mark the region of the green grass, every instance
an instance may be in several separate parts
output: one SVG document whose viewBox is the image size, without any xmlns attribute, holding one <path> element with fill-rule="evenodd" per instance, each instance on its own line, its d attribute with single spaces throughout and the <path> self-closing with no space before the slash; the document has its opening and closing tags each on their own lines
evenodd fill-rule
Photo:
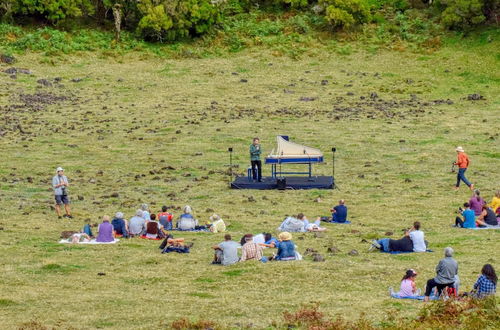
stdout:
<svg viewBox="0 0 500 330">
<path fill-rule="evenodd" d="M 449 171 L 456 145 L 462 145 L 473 159 L 468 175 L 489 201 L 498 186 L 499 151 L 495 120 L 500 114 L 498 91 L 498 40 L 466 47 L 458 43 L 444 44 L 442 49 L 427 54 L 379 49 L 375 54 L 352 42 L 346 54 L 304 44 L 307 50 L 294 60 L 284 52 L 256 45 L 235 54 L 198 58 L 168 58 L 131 51 L 117 57 L 101 58 L 97 50 L 59 57 L 56 65 L 46 63 L 42 54 L 30 52 L 17 55 L 16 67 L 31 69 L 35 74 L 22 79 L 1 78 L 0 113 L 8 124 L 0 124 L 2 159 L 0 166 L 0 242 L 1 300 L 0 324 L 9 330 L 27 324 L 58 328 L 164 328 L 180 317 L 196 320 L 211 319 L 232 329 L 252 323 L 256 329 L 268 327 L 286 311 L 295 311 L 302 306 L 317 303 L 328 318 L 343 317 L 355 321 L 363 311 L 371 325 L 387 322 L 386 314 L 397 310 L 401 317 L 416 318 L 422 303 L 394 301 L 387 297 L 387 287 L 396 287 L 407 268 L 418 270 L 417 286 L 421 288 L 434 273 L 444 247 L 450 245 L 456 250 L 463 290 L 470 290 L 483 264 L 489 262 L 498 268 L 498 256 L 484 251 L 498 251 L 498 231 L 462 231 L 451 227 L 457 207 L 470 197 L 469 190 L 451 191 L 456 176 Z M 157 241 L 130 239 L 111 246 L 70 246 L 57 244 L 61 231 L 81 229 L 86 218 L 97 223 L 102 216 L 122 211 L 129 219 L 141 203 L 148 203 L 155 213 L 164 205 L 180 208 L 189 203 L 202 224 L 214 211 L 223 217 L 236 241 L 245 233 L 275 232 L 284 215 L 303 212 L 310 218 L 328 214 L 331 206 L 342 197 L 348 203 L 351 226 L 330 225 L 322 238 L 304 234 L 293 235 L 300 252 L 314 247 L 327 261 L 315 264 L 310 257 L 296 263 L 246 263 L 228 267 L 211 266 L 213 245 L 223 240 L 223 234 L 193 233 L 175 234 L 195 244 L 190 255 L 159 254 Z M 261 138 L 265 154 L 274 147 L 276 134 L 287 134 L 299 144 L 320 147 L 327 162 L 313 168 L 318 175 L 331 175 L 331 146 L 337 147 L 335 172 L 339 189 L 328 191 L 241 191 L 228 189 L 228 147 L 233 147 L 237 174 L 246 174 L 249 144 L 254 135 Z M 394 256 L 367 252 L 368 244 L 361 242 L 393 232 L 395 238 L 415 221 L 421 221 L 433 253 Z M 75 218 L 61 221 L 54 216 L 50 179 L 59 164 L 66 168 Z M 71 97 L 68 101 L 25 108 L 19 100 L 19 93 L 32 94 L 38 91 Z M 41 88 L 36 80 L 62 77 L 61 87 Z M 487 99 L 483 101 L 466 101 L 467 94 L 479 93 Z M 341 251 L 333 256 L 326 252 L 333 245 Z M 420 105 L 406 104 L 414 93 Z M 301 102 L 300 97 L 318 97 L 314 102 Z M 453 100 L 453 104 L 434 104 L 434 100 Z M 369 94 L 376 93 L 382 101 L 372 101 Z M 19 123 L 27 133 L 14 129 Z M 116 192 L 119 198 L 103 198 Z M 347 255 L 355 248 L 359 256 Z M 76 84 L 71 78 L 86 78 Z"/>
</svg>

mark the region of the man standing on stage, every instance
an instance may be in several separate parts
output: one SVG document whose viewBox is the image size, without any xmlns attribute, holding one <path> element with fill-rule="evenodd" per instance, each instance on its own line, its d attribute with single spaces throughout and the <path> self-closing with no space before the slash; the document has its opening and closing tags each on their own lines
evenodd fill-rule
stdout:
<svg viewBox="0 0 500 330">
<path fill-rule="evenodd" d="M 68 193 L 67 189 L 68 185 L 68 178 L 64 175 L 64 171 L 62 167 L 58 167 L 56 170 L 57 174 L 53 177 L 52 181 L 52 185 L 53 185 L 56 204 L 55 208 L 58 218 L 62 218 L 61 215 L 61 205 L 64 204 L 66 214 L 63 216 L 69 218 L 73 218 L 70 213 Z"/>
<path fill-rule="evenodd" d="M 253 138 L 253 142 L 250 147 L 250 154 L 252 170 L 253 180 L 257 180 L 258 182 L 262 182 L 262 168 L 261 170 L 262 164 L 260 158 L 261 152 L 262 152 L 260 144 L 260 141 L 258 137 Z"/>
<path fill-rule="evenodd" d="M 456 148 L 457 156 L 457 160 L 454 164 L 454 165 L 458 165 L 459 168 L 457 176 L 457 182 L 455 186 L 455 190 L 458 190 L 460 185 L 460 181 L 462 181 L 472 190 L 474 189 L 474 185 L 469 182 L 465 176 L 465 171 L 466 171 L 468 167 L 470 162 L 469 158 L 462 147 L 461 148 L 460 146 Z"/>
</svg>

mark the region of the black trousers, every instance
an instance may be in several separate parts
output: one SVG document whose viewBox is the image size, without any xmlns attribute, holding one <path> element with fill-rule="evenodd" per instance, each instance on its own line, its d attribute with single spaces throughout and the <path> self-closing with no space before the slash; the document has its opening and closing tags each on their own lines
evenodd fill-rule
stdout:
<svg viewBox="0 0 500 330">
<path fill-rule="evenodd" d="M 463 228 L 463 224 L 464 222 L 461 218 L 457 216 L 455 220 L 455 225 Z"/>
<path fill-rule="evenodd" d="M 454 283 L 440 284 L 435 281 L 434 278 L 433 279 L 429 279 L 427 282 L 425 293 L 425 296 L 430 296 L 433 288 L 436 287 L 437 287 L 438 293 L 438 295 L 441 295 L 442 290 L 447 287 L 453 287 Z"/>
<path fill-rule="evenodd" d="M 251 161 L 252 172 L 253 180 L 256 180 L 261 181 L 262 177 L 262 162 L 259 160 L 255 160 L 257 161 Z"/>
</svg>

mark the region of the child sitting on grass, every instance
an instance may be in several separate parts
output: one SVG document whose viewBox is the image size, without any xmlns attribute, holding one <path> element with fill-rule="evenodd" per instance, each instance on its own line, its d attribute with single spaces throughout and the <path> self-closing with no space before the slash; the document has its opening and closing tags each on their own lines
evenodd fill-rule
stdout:
<svg viewBox="0 0 500 330">
<path fill-rule="evenodd" d="M 396 293 L 390 288 L 391 297 L 400 299 L 403 298 L 407 298 L 418 299 L 423 300 L 424 296 L 420 296 L 420 290 L 417 289 L 415 281 L 417 274 L 413 269 L 408 269 L 402 279 L 400 287 L 400 292 Z"/>
</svg>

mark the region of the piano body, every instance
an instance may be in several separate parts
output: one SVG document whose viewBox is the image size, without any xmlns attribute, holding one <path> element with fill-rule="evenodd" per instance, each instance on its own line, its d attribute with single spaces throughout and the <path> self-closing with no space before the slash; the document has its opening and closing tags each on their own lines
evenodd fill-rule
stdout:
<svg viewBox="0 0 500 330">
<path fill-rule="evenodd" d="M 318 149 L 301 145 L 293 142 L 288 141 L 288 137 L 277 135 L 277 149 L 273 149 L 271 153 L 265 158 L 265 164 L 271 164 L 272 168 L 272 177 L 275 178 L 279 175 L 288 174 L 308 174 L 310 179 L 312 175 L 312 163 L 323 163 L 323 153 Z M 308 172 L 285 172 L 281 171 L 281 164 L 308 164 Z M 280 167 L 279 172 L 277 168 L 278 164 Z"/>
</svg>

